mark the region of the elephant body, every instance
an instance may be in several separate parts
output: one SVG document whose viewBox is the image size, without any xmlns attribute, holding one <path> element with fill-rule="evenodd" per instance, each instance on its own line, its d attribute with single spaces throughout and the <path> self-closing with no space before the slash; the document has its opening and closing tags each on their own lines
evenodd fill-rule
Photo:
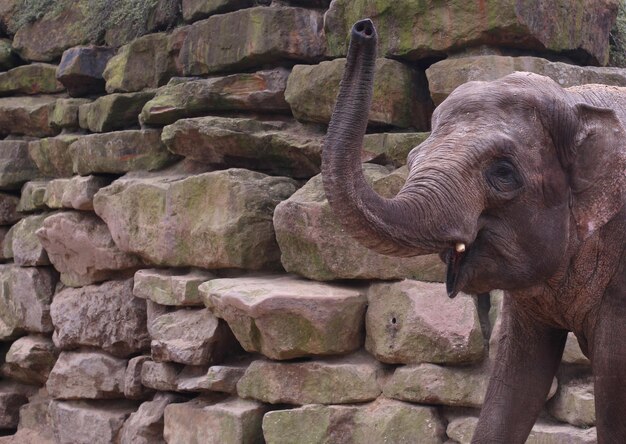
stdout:
<svg viewBox="0 0 626 444">
<path fill-rule="evenodd" d="M 516 73 L 492 82 L 469 82 L 459 87 L 434 111 L 431 136 L 408 155 L 409 179 L 395 198 L 389 200 L 376 194 L 364 180 L 359 156 L 371 99 L 377 35 L 370 20 L 361 21 L 353 26 L 346 69 L 324 147 L 322 172 L 326 194 L 337 218 L 351 235 L 368 247 L 385 254 L 409 256 L 438 252 L 447 265 L 446 289 L 452 298 L 460 291 L 481 294 L 497 288 L 505 290 L 502 331 L 487 393 L 473 441 L 477 443 L 524 443 L 542 407 L 559 364 L 568 331 L 574 332 L 591 363 L 594 377 L 598 443 L 626 443 L 626 213 L 626 88 L 589 85 L 564 89 L 550 79 L 530 73 Z"/>
</svg>

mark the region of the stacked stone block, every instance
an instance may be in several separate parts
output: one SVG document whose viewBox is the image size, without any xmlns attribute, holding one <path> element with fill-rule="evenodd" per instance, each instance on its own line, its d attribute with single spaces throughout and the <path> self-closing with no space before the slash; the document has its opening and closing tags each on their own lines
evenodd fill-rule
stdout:
<svg viewBox="0 0 626 444">
<path fill-rule="evenodd" d="M 372 16 L 380 35 L 373 100 L 363 154 L 365 177 L 379 194 L 393 197 L 407 178 L 407 153 L 427 138 L 431 113 L 457 86 L 467 81 L 495 79 L 520 69 L 549 76 L 564 87 L 588 83 L 626 86 L 626 70 L 602 67 L 608 60 L 609 32 L 617 14 L 618 0 L 513 2 L 326 0 L 90 0 L 49 2 L 7 0 L 0 4 L 0 443 L 342 443 L 468 443 L 476 423 L 498 341 L 501 292 L 492 292 L 489 312 L 469 294 L 448 300 L 442 283 L 444 268 L 437 255 L 394 259 L 371 252 L 346 235 L 330 211 L 319 176 L 323 140 L 344 66 L 349 25 L 357 19 Z M 588 361 L 571 335 L 543 413 L 528 439 L 530 443 L 595 443 L 593 392 Z"/>
</svg>

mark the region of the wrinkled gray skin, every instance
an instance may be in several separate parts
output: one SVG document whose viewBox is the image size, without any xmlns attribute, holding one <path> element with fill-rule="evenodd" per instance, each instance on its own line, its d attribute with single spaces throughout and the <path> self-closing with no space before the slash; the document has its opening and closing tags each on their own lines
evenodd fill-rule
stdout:
<svg viewBox="0 0 626 444">
<path fill-rule="evenodd" d="M 437 252 L 448 265 L 447 288 L 451 298 L 460 291 L 479 294 L 498 288 L 504 289 L 503 330 L 486 397 L 473 443 L 524 443 L 543 405 L 561 358 L 567 332 L 572 330 L 592 363 L 595 389 L 598 443 L 626 443 L 626 95 L 626 89 L 594 85 L 563 89 L 548 78 L 528 73 L 516 73 L 493 82 L 470 82 L 458 88 L 434 111 L 431 136 L 409 154 L 409 178 L 395 199 L 380 198 L 365 182 L 360 165 L 360 152 L 371 100 L 377 35 L 370 20 L 363 20 L 353 27 L 347 66 L 324 147 L 322 172 L 326 194 L 337 218 L 354 237 L 369 248 L 389 255 L 412 256 Z M 456 243 L 466 244 L 465 253 L 454 252 Z"/>
</svg>

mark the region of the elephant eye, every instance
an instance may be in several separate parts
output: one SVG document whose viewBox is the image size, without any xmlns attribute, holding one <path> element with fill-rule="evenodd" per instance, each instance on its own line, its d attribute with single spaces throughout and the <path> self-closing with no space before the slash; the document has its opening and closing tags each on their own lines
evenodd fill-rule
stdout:
<svg viewBox="0 0 626 444">
<path fill-rule="evenodd" d="M 503 159 L 498 159 L 489 166 L 486 172 L 486 177 L 487 181 L 491 187 L 500 192 L 507 192 L 516 190 L 522 186 L 522 182 L 514 165 L 509 160 Z"/>
</svg>

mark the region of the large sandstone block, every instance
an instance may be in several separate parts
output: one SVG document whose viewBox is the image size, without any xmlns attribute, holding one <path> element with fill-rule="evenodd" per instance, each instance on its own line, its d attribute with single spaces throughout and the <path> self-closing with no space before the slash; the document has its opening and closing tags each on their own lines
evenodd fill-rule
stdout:
<svg viewBox="0 0 626 444">
<path fill-rule="evenodd" d="M 125 359 L 117 358 L 100 351 L 78 352 L 69 352 L 65 351 L 60 353 L 46 383 L 46 389 L 53 398 L 60 399 L 101 399 L 124 398 L 124 377 L 127 363 Z"/>
<path fill-rule="evenodd" d="M 206 309 L 180 309 L 156 317 L 150 324 L 152 357 L 156 362 L 169 361 L 190 365 L 206 365 L 218 362 L 228 353 L 238 348 L 231 332 L 225 322 L 221 321 Z"/>
<path fill-rule="evenodd" d="M 56 65 L 40 63 L 20 66 L 5 72 L 0 72 L 0 96 L 22 94 L 34 95 L 35 94 L 51 94 L 63 91 L 64 89 L 63 85 L 56 80 Z"/>
<path fill-rule="evenodd" d="M 250 398 L 273 404 L 347 404 L 375 400 L 381 393 L 379 379 L 383 374 L 383 366 L 367 354 L 359 353 L 353 355 L 309 361 L 279 362 L 264 360 L 254 361 L 247 369 L 244 375 L 237 384 L 238 395 L 243 398 Z"/>
<path fill-rule="evenodd" d="M 72 134 L 65 134 L 54 137 L 41 139 L 32 141 L 28 143 L 28 152 L 32 160 L 43 176 L 52 177 L 67 177 L 73 175 L 73 168 L 72 159 L 69 152 L 69 146 L 74 142 L 78 140 L 80 136 Z"/>
<path fill-rule="evenodd" d="M 123 281 L 110 281 L 100 285 L 92 285 L 79 288 L 65 288 L 56 294 L 50 310 L 55 329 L 53 337 L 56 346 L 64 351 L 83 346 L 100 348 L 116 356 L 125 357 L 148 348 L 149 340 L 146 323 L 146 310 L 145 301 L 132 296 L 132 279 Z"/>
<path fill-rule="evenodd" d="M 5 358 L 5 362 L 0 368 L 0 373 L 4 376 L 28 384 L 38 385 L 45 384 L 49 374 L 56 361 L 58 354 L 51 339 L 43 336 L 29 335 L 20 338 L 13 342 L 10 347 Z"/>
<path fill-rule="evenodd" d="M 513 57 L 493 55 L 484 55 L 446 59 L 431 65 L 426 71 L 429 86 L 433 100 L 437 106 L 460 85 L 469 81 L 488 81 L 495 80 L 517 71 L 527 71 L 549 77 L 564 88 L 586 84 L 602 84 L 626 87 L 626 70 L 619 68 L 604 68 L 588 66 L 580 66 L 559 62 L 551 62 L 545 59 L 536 57 Z"/>
<path fill-rule="evenodd" d="M 122 93 L 105 95 L 89 103 L 79 106 L 79 123 L 82 128 L 87 129 L 92 132 L 109 132 L 139 125 L 138 116 L 146 102 L 154 97 L 154 91 L 144 91 L 146 92 Z"/>
<path fill-rule="evenodd" d="M 50 333 L 53 329 L 50 313 L 50 305 L 58 277 L 53 269 L 34 267 L 25 268 L 9 265 L 0 265 L 0 340 L 4 340 L 23 332 L 42 333 Z"/>
<path fill-rule="evenodd" d="M 370 286 L 368 293 L 368 308 L 366 318 L 366 349 L 381 362 L 396 364 L 400 363 L 409 364 L 426 362 L 444 364 L 461 364 L 479 361 L 484 356 L 484 341 L 475 301 L 472 296 L 462 294 L 453 300 L 447 297 L 444 284 L 427 283 L 409 280 L 392 283 L 375 283 Z"/>
<path fill-rule="evenodd" d="M 568 0 L 560 1 L 557 8 L 553 3 L 540 0 L 513 1 L 509 0 L 489 3 L 460 1 L 440 2 L 433 1 L 399 0 L 335 0 L 325 16 L 325 29 L 328 42 L 328 53 L 336 57 L 346 54 L 349 32 L 353 23 L 364 17 L 370 17 L 376 25 L 379 38 L 379 55 L 388 57 L 415 60 L 437 55 L 449 54 L 461 48 L 487 44 L 503 47 L 567 53 L 576 57 L 578 61 L 587 64 L 606 64 L 608 57 L 609 32 L 614 22 L 617 12 L 618 2 L 594 0 L 587 2 Z"/>
<path fill-rule="evenodd" d="M 282 254 L 281 261 L 286 270 L 315 280 L 356 279 L 388 279 L 411 278 L 428 281 L 443 281 L 445 269 L 443 264 L 436 255 L 422 256 L 411 258 L 398 258 L 382 255 L 369 250 L 348 235 L 334 217 L 325 196 L 320 175 L 314 177 L 291 197 L 278 205 L 274 214 L 274 224 L 278 243 Z M 383 166 L 366 164 L 363 166 L 366 179 L 377 192 L 387 197 L 395 195 L 405 181 L 405 174 L 391 174 Z"/>
<path fill-rule="evenodd" d="M 138 408 L 134 403 L 124 400 L 117 400 L 107 401 L 103 400 L 91 401 L 59 401 L 55 400 L 50 403 L 50 414 L 53 426 L 55 440 L 56 444 L 106 444 L 119 442 L 119 433 L 129 415 Z"/>
<path fill-rule="evenodd" d="M 184 27 L 175 29 L 171 34 L 161 33 L 149 34 L 134 40 L 128 44 L 121 47 L 115 56 L 109 60 L 103 74 L 106 81 L 106 89 L 108 93 L 140 91 L 147 88 L 156 88 L 164 84 L 173 76 L 182 74 L 182 69 L 178 62 L 178 54 L 189 29 Z"/>
<path fill-rule="evenodd" d="M 38 176 L 39 172 L 37 166 L 29 156 L 29 142 L 22 140 L 0 140 L 0 189 L 18 189 L 26 182 Z M 0 109 L 0 115 L 2 114 Z"/>
<path fill-rule="evenodd" d="M 220 167 L 231 167 L 252 169 L 275 175 L 280 175 L 298 178 L 308 178 L 320 172 L 322 144 L 324 133 L 320 128 L 304 126 L 288 120 L 261 121 L 249 118 L 200 117 L 179 120 L 163 129 L 162 139 L 171 152 L 201 162 Z"/>
<path fill-rule="evenodd" d="M 61 274 L 60 278 L 64 285 L 75 287 L 92 284 L 110 279 L 132 275 L 136 269 L 142 265 L 142 261 L 136 256 L 122 251 L 116 246 L 106 225 L 103 221 L 93 214 L 81 212 L 61 212 L 46 218 L 42 226 L 36 233 L 41 243 L 46 250 L 50 261 Z"/>
<path fill-rule="evenodd" d="M 142 403 L 137 410 L 131 414 L 124 424 L 120 432 L 120 442 L 126 444 L 166 444 L 163 436 L 164 424 L 164 412 L 166 407 L 173 403 L 186 401 L 186 399 L 180 396 L 170 393 L 157 393 L 152 400 Z"/>
<path fill-rule="evenodd" d="M 314 443 L 317 444 L 346 444 L 355 443 L 364 444 L 399 443 L 442 444 L 445 438 L 445 427 L 434 407 L 418 406 L 403 402 L 381 398 L 371 403 L 358 406 L 322 405 L 309 405 L 292 409 L 267 412 L 263 419 L 263 431 L 265 440 L 269 444 Z"/>
<path fill-rule="evenodd" d="M 150 176 L 143 178 L 123 178 L 98 192 L 94 199 L 94 210 L 108 225 L 114 240 L 120 249 L 137 254 L 153 264 L 163 266 L 194 266 L 204 268 L 236 268 L 259 269 L 276 267 L 279 255 L 271 219 L 275 206 L 295 191 L 296 183 L 290 179 L 270 176 L 241 169 L 229 169 L 171 180 L 166 176 Z"/>
<path fill-rule="evenodd" d="M 49 265 L 50 263 L 47 253 L 36 234 L 37 231 L 42 227 L 45 220 L 52 213 L 42 213 L 23 218 L 19 222 L 12 226 L 7 236 L 7 241 L 4 247 L 4 253 L 5 257 L 12 257 L 16 265 L 27 267 L 45 265 Z"/>
<path fill-rule="evenodd" d="M 198 289 L 199 285 L 216 277 L 207 271 L 195 269 L 190 270 L 170 269 L 166 270 L 156 269 L 137 270 L 134 277 L 134 282 L 133 293 L 135 297 L 150 300 L 158 304 L 170 306 L 204 306 L 202 297 Z"/>
<path fill-rule="evenodd" d="M 375 69 L 374 91 L 369 116 L 369 125 L 391 125 L 404 128 L 409 127 L 425 130 L 429 127 L 432 108 L 425 76 L 423 71 L 414 70 L 400 62 L 380 57 L 376 62 Z M 303 121 L 327 124 L 330 120 L 345 67 L 345 58 L 322 62 L 318 65 L 295 65 L 288 80 L 285 96 L 296 119 Z"/>
<path fill-rule="evenodd" d="M 343 354 L 356 350 L 361 346 L 363 337 L 362 332 L 366 299 L 361 289 L 308 281 L 289 276 L 270 276 L 266 277 L 248 277 L 212 280 L 200 285 L 199 290 L 206 304 L 217 316 L 226 320 L 241 345 L 247 352 L 259 352 L 273 359 L 288 359 L 305 356 Z"/>
<path fill-rule="evenodd" d="M 53 136 L 60 131 L 51 127 L 49 121 L 50 116 L 54 111 L 57 98 L 64 98 L 50 95 L 42 95 L 40 96 L 34 96 L 12 97 L 0 98 L 0 136 L 11 134 L 39 137 Z"/>
<path fill-rule="evenodd" d="M 77 46 L 64 51 L 56 74 L 57 79 L 67 88 L 68 94 L 72 97 L 79 97 L 91 94 L 102 94 L 105 90 L 105 81 L 102 74 L 108 61 L 115 53 L 115 49 L 103 46 L 88 45 L 90 46 Z"/>
<path fill-rule="evenodd" d="M 167 85 L 160 88 L 156 91 L 156 96 L 145 104 L 140 117 L 143 122 L 149 124 L 163 125 L 172 123 L 181 118 L 199 116 L 213 112 L 236 111 L 254 111 L 289 112 L 290 109 L 284 98 L 284 93 L 288 76 L 290 71 L 283 68 L 277 68 L 272 70 L 260 71 L 253 73 L 238 73 L 221 77 L 214 77 L 206 79 L 172 79 Z"/>
<path fill-rule="evenodd" d="M 142 170 L 154 170 L 164 167 L 173 160 L 172 154 L 168 152 L 160 137 L 161 133 L 159 130 L 147 129 L 145 130 L 130 130 L 88 135 L 82 137 L 70 145 L 69 152 L 72 159 L 74 172 L 81 175 L 86 175 L 96 173 L 103 173 L 122 174 L 129 171 Z"/>
<path fill-rule="evenodd" d="M 226 14 L 217 15 L 190 25 L 188 34 L 180 51 L 180 57 L 184 75 L 202 75 L 225 71 L 245 70 L 267 64 L 288 61 L 316 62 L 324 56 L 325 44 L 322 32 L 323 15 L 319 11 L 290 7 L 255 7 Z"/>
<path fill-rule="evenodd" d="M 168 444 L 184 444 L 194 442 L 201 442 L 205 444 L 263 444 L 262 425 L 262 419 L 268 407 L 254 401 L 238 399 L 233 397 L 220 402 L 216 402 L 210 399 L 200 398 L 184 403 L 169 404 L 165 409 L 164 420 L 164 438 Z"/>
</svg>

